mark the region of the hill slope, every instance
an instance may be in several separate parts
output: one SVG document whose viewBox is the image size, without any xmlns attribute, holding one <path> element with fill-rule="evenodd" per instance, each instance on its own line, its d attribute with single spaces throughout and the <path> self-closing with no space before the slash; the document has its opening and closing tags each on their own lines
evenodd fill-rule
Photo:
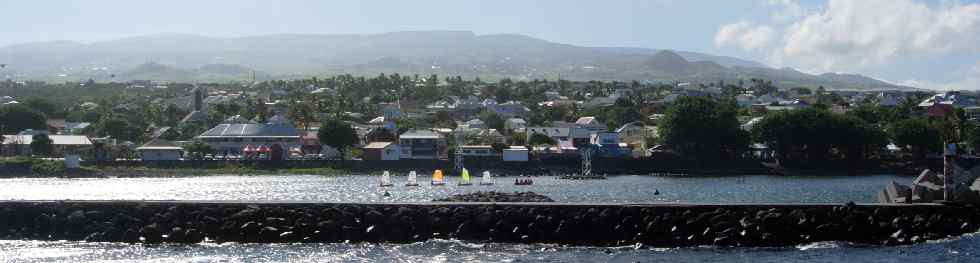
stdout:
<svg viewBox="0 0 980 263">
<path fill-rule="evenodd" d="M 858 75 L 813 75 L 768 68 L 758 63 L 735 58 L 681 51 L 669 51 L 643 48 L 587 47 L 556 43 L 521 35 L 504 34 L 480 35 L 464 31 L 411 31 L 369 35 L 272 35 L 230 38 L 217 38 L 192 35 L 170 34 L 134 37 L 87 44 L 65 41 L 23 44 L 0 48 L 0 61 L 10 61 L 7 71 L 17 74 L 18 78 L 49 79 L 55 78 L 78 79 L 117 73 L 119 79 L 148 79 L 185 81 L 232 80 L 249 80 L 251 68 L 267 72 L 269 76 L 304 76 L 344 73 L 372 76 L 382 72 L 475 76 L 487 79 L 506 77 L 520 79 L 555 78 L 559 71 L 564 79 L 583 80 L 698 81 L 734 80 L 753 77 L 771 79 L 778 85 L 823 85 L 829 88 L 904 88 Z M 164 64 L 173 68 L 158 67 Z"/>
</svg>

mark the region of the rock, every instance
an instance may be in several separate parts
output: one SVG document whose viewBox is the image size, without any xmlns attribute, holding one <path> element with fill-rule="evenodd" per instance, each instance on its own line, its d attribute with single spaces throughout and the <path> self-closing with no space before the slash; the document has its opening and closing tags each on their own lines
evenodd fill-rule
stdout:
<svg viewBox="0 0 980 263">
<path fill-rule="evenodd" d="M 162 235 L 161 231 L 156 223 L 142 227 L 138 232 L 140 241 L 147 243 L 160 243 L 162 240 Z"/>
<path fill-rule="evenodd" d="M 280 234 L 279 230 L 276 228 L 271 226 L 267 226 L 262 228 L 261 228 L 258 235 L 259 237 L 258 242 L 268 243 L 270 242 L 274 242 L 278 241 Z"/>
<path fill-rule="evenodd" d="M 76 210 L 67 216 L 67 218 L 68 222 L 76 226 L 85 224 L 86 222 L 86 215 L 84 211 L 80 210 Z"/>
</svg>

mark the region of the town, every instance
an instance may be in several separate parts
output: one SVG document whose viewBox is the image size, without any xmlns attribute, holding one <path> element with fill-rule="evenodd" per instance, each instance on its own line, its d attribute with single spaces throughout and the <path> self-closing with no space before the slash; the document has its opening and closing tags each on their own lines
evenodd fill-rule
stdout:
<svg viewBox="0 0 980 263">
<path fill-rule="evenodd" d="M 921 160 L 939 155 L 945 143 L 959 143 L 964 154 L 972 154 L 980 145 L 976 91 L 929 92 L 918 90 L 836 90 L 831 87 L 777 87 L 763 79 L 660 83 L 547 80 L 511 80 L 485 81 L 475 78 L 382 74 L 372 78 L 341 75 L 323 78 L 220 83 L 177 83 L 149 81 L 99 82 L 92 80 L 80 83 L 6 82 L 0 87 L 3 155 L 79 159 L 85 161 L 137 160 L 313 160 L 346 159 L 383 161 L 468 158 L 495 159 L 507 162 L 523 162 L 553 158 L 579 158 L 587 148 L 602 158 L 658 161 L 657 155 L 702 161 L 735 160 L 780 161 L 784 167 L 840 160 L 853 165 L 866 160 Z"/>
</svg>

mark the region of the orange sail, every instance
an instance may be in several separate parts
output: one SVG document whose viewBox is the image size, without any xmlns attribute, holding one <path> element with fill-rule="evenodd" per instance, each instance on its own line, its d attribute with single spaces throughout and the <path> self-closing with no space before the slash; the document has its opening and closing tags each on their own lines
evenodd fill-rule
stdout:
<svg viewBox="0 0 980 263">
<path fill-rule="evenodd" d="M 432 179 L 431 184 L 434 185 L 443 185 L 444 183 L 443 174 L 441 170 L 435 170 L 432 176 Z"/>
</svg>

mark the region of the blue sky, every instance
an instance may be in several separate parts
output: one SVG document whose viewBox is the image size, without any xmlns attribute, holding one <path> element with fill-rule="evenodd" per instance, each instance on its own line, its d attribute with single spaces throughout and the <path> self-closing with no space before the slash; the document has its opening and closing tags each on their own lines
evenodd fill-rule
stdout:
<svg viewBox="0 0 980 263">
<path fill-rule="evenodd" d="M 980 0 L 940 1 L 908 0 L 831 0 L 827 1 L 763 0 L 714 1 L 702 0 L 613 0 L 593 1 L 523 0 L 471 1 L 459 0 L 379 1 L 325 1 L 303 0 L 264 1 L 242 0 L 196 0 L 140 1 L 106 0 L 74 1 L 35 0 L 29 1 L 0 0 L 0 46 L 26 42 L 64 40 L 87 42 L 158 33 L 185 33 L 215 36 L 235 36 L 286 33 L 376 33 L 409 30 L 469 30 L 479 34 L 516 33 L 563 43 L 590 46 L 629 46 L 693 51 L 751 59 L 776 67 L 793 67 L 810 73 L 831 72 L 859 73 L 893 82 L 940 89 L 979 89 L 980 83 Z"/>
</svg>

